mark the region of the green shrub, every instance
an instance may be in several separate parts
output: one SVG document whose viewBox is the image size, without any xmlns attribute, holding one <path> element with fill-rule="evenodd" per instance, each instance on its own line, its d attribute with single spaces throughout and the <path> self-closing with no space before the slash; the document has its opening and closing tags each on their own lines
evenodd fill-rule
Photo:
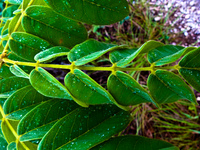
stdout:
<svg viewBox="0 0 200 150">
<path fill-rule="evenodd" d="M 2 13 L 1 32 L 0 83 L 1 87 L 0 92 L 1 131 L 0 142 L 1 149 L 7 149 L 32 150 L 37 149 L 41 150 L 58 149 L 107 149 L 105 150 L 120 149 L 128 150 L 136 149 L 146 150 L 167 149 L 174 150 L 178 148 L 166 142 L 134 135 L 114 136 L 126 128 L 132 120 L 131 106 L 150 102 L 159 108 L 163 104 L 175 102 L 181 99 L 188 100 L 197 105 L 195 96 L 193 92 L 180 76 L 172 72 L 177 70 L 182 77 L 192 86 L 198 91 L 200 91 L 200 82 L 199 78 L 200 72 L 199 48 L 191 47 L 184 48 L 180 46 L 166 45 L 156 41 L 149 41 L 145 43 L 139 48 L 134 48 L 123 45 L 117 45 L 98 42 L 92 39 L 88 39 L 86 30 L 83 23 L 94 25 L 106 25 L 114 23 L 121 20 L 129 14 L 129 8 L 126 0 L 104 0 L 100 1 L 94 0 L 23 0 L 6 0 L 7 6 Z M 98 71 L 110 71 L 111 73 L 107 82 L 107 89 L 105 89 L 84 72 L 85 70 Z M 145 89 L 134 79 L 127 73 L 133 71 L 147 71 L 151 72 L 148 78 L 147 86 L 149 91 Z M 64 78 L 64 85 L 43 68 L 53 68 L 71 70 Z M 94 62 L 109 52 L 109 60 L 111 65 L 109 67 L 97 66 Z M 140 57 L 139 61 L 144 61 L 143 56 L 147 56 L 149 66 L 145 67 L 131 67 L 136 57 Z M 68 59 L 69 64 L 62 65 L 54 63 L 54 60 L 61 56 Z M 178 65 L 171 65 L 182 57 Z"/>
</svg>

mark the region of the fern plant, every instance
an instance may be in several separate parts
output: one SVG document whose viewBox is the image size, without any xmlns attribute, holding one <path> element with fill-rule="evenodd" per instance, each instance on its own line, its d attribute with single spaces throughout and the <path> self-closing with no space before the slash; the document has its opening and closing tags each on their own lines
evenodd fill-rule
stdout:
<svg viewBox="0 0 200 150">
<path fill-rule="evenodd" d="M 188 100 L 197 105 L 195 96 L 193 92 L 183 79 L 198 91 L 200 91 L 200 65 L 198 57 L 200 53 L 200 48 L 190 47 L 185 48 L 180 46 L 166 45 L 156 41 L 149 41 L 145 43 L 139 48 L 134 48 L 123 45 L 116 45 L 98 42 L 92 39 L 88 39 L 86 30 L 83 23 L 94 25 L 105 25 L 114 23 L 121 20 L 129 14 L 128 4 L 126 0 L 100 0 L 78 0 L 74 1 L 70 0 L 6 0 L 6 8 L 2 11 L 1 26 L 1 34 L 0 77 L 1 125 L 0 148 L 3 149 L 35 150 L 78 149 L 82 150 L 87 149 L 103 149 L 107 150 L 122 149 L 152 150 L 163 149 L 176 150 L 178 148 L 167 142 L 134 135 L 118 136 L 114 136 L 126 128 L 131 121 L 131 107 L 138 104 L 150 102 L 161 108 L 161 104 L 170 103 L 183 99 Z M 111 73 L 107 82 L 107 89 L 105 89 L 84 72 L 85 70 L 100 71 L 110 71 Z M 132 71 L 147 71 L 151 72 L 148 78 L 148 92 L 127 73 Z M 53 68 L 71 70 L 66 74 L 63 85 L 44 68 Z M 109 53 L 110 67 L 103 67 L 89 64 L 107 53 Z M 144 57 L 146 55 L 150 66 L 139 68 L 132 65 L 136 57 Z M 57 58 L 61 56 L 67 58 L 70 63 L 64 65 L 51 63 Z M 183 56 L 178 65 L 168 65 L 180 59 Z M 180 76 L 172 72 L 177 70 Z"/>
</svg>

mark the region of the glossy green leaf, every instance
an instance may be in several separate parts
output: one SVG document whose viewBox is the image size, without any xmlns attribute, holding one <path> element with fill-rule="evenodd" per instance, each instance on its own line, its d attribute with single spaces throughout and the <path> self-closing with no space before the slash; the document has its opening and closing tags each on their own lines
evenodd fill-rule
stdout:
<svg viewBox="0 0 200 150">
<path fill-rule="evenodd" d="M 99 1 L 100 0 L 78 0 L 74 1 L 68 0 L 45 0 L 49 6 L 51 6 L 53 9 L 69 18 L 83 22 L 84 22 L 88 24 L 105 25 L 112 24 L 121 20 L 127 16 L 129 15 L 129 8 L 128 4 L 126 0 L 119 0 L 121 1 L 111 0 L 107 1 L 103 0 Z"/>
<path fill-rule="evenodd" d="M 30 142 L 23 142 L 23 145 L 21 142 L 17 142 L 17 150 L 37 150 L 37 145 Z M 25 146 L 24 147 L 24 145 L 25 145 Z"/>
<path fill-rule="evenodd" d="M 151 50 L 164 45 L 165 44 L 155 41 L 149 41 L 145 43 L 140 47 L 140 48 L 136 50 L 137 49 L 131 49 L 129 53 L 128 51 L 130 50 L 125 50 L 125 52 L 122 51 L 124 50 L 117 50 L 115 53 L 115 51 L 111 53 L 110 52 L 110 56 L 111 62 L 117 63 L 115 64 L 119 67 L 122 67 L 126 65 L 132 61 L 134 59 L 140 54 L 147 53 Z"/>
<path fill-rule="evenodd" d="M 0 78 L 8 78 L 12 76 L 15 76 L 10 72 L 9 67 L 4 64 L 3 64 L 0 70 Z"/>
<path fill-rule="evenodd" d="M 120 109 L 113 105 L 99 105 L 95 106 L 91 106 L 88 108 L 84 108 L 82 107 L 75 110 L 69 114 L 65 116 L 56 123 L 44 137 L 39 144 L 38 148 L 39 150 L 50 149 L 79 149 L 84 150 L 89 149 L 97 144 L 106 140 L 112 136 L 123 130 L 129 124 L 130 120 L 130 116 L 129 112 L 124 111 Z"/>
<path fill-rule="evenodd" d="M 10 70 L 15 76 L 29 79 L 29 75 L 25 72 L 18 66 L 16 65 L 12 65 L 11 67 L 10 65 Z"/>
<path fill-rule="evenodd" d="M 20 5 L 21 4 L 23 0 L 5 0 L 5 2 L 8 2 L 10 4 L 15 4 L 16 6 L 16 4 Z"/>
<path fill-rule="evenodd" d="M 73 73 L 71 72 L 66 75 L 65 80 L 65 85 L 73 97 L 76 102 L 82 106 L 86 107 L 86 106 L 99 104 L 103 104 L 115 102 L 114 98 L 102 87 L 91 78 L 80 70 L 76 69 L 75 69 Z M 86 94 L 83 97 L 83 93 L 88 93 Z"/>
<path fill-rule="evenodd" d="M 24 87 L 25 86 L 30 85 L 29 80 L 24 78 L 16 77 L 8 77 L 10 78 L 0 80 L 0 98 L 7 98 L 13 93 L 17 90 Z"/>
<path fill-rule="evenodd" d="M 180 149 L 176 147 L 171 144 L 164 141 L 159 140 L 155 139 L 145 138 L 147 137 L 137 136 L 128 135 L 124 136 L 121 136 L 112 138 L 105 142 L 100 144 L 90 150 L 178 150 Z"/>
<path fill-rule="evenodd" d="M 185 99 L 190 101 L 194 103 L 196 103 L 196 99 L 194 94 L 192 91 L 184 81 L 178 76 L 173 73 L 166 71 L 161 70 L 157 70 L 155 73 L 150 75 L 147 82 L 148 87 L 152 96 L 155 100 L 156 102 L 160 104 L 167 103 L 171 103 L 177 101 L 181 99 Z"/>
<path fill-rule="evenodd" d="M 92 39 L 90 39 L 80 44 L 75 46 L 70 52 L 68 56 L 69 61 L 71 62 L 75 62 L 75 65 L 78 66 L 83 65 L 94 60 L 98 58 L 104 54 L 110 51 L 121 47 L 113 44 L 102 43 Z"/>
<path fill-rule="evenodd" d="M 1 128 L 5 138 L 8 143 L 15 141 L 16 139 L 15 134 L 14 136 L 13 131 L 10 130 L 10 128 L 11 126 L 13 130 L 16 131 L 18 123 L 18 121 L 4 120 L 2 120 L 1 124 Z"/>
<path fill-rule="evenodd" d="M 179 65 L 180 67 L 179 72 L 189 84 L 193 86 L 196 90 L 200 92 L 200 58 L 199 60 L 200 54 L 200 48 L 198 48 L 196 49 L 184 56 L 180 62 L 179 61 Z"/>
<path fill-rule="evenodd" d="M 36 70 L 34 69 L 30 74 L 30 81 L 33 87 L 40 93 L 48 97 L 57 98 L 68 99 L 72 99 L 68 92 L 68 91 L 64 85 L 63 85 L 55 78 L 45 70 L 39 67 L 38 70 Z"/>
<path fill-rule="evenodd" d="M 87 39 L 87 32 L 84 26 L 81 24 L 75 21 L 69 19 L 59 14 L 58 14 L 51 9 L 47 7 L 39 6 L 30 6 L 26 11 L 26 16 L 24 16 L 22 20 L 22 24 L 26 32 L 36 35 L 50 42 L 51 43 L 56 46 L 65 46 L 69 48 L 74 46 L 75 45 L 84 41 Z"/>
<path fill-rule="evenodd" d="M 10 22 L 10 20 L 7 20 L 2 30 L 1 29 L 1 34 L 3 37 L 4 34 L 2 33 L 6 32 L 4 31 L 8 29 Z"/>
<path fill-rule="evenodd" d="M 20 24 L 18 28 L 16 30 L 16 27 L 15 27 L 19 19 L 20 19 L 21 13 L 20 13 L 16 15 L 15 15 L 11 21 L 8 28 L 8 32 L 10 35 L 14 32 L 24 32 L 24 30 L 21 24 Z"/>
<path fill-rule="evenodd" d="M 60 57 L 61 56 L 65 56 L 69 54 L 70 49 L 69 49 L 65 47 L 59 46 L 55 46 L 57 47 L 53 47 L 39 53 L 35 55 L 34 59 L 37 61 L 41 62 L 45 62 L 50 60 L 54 58 Z"/>
<path fill-rule="evenodd" d="M 149 102 L 155 103 L 151 97 L 146 90 L 141 87 L 133 78 L 125 73 L 121 72 L 122 71 L 118 71 L 114 74 L 111 74 L 108 79 L 107 86 L 108 86 L 108 90 L 118 103 L 124 106 L 135 105 L 142 103 Z"/>
<path fill-rule="evenodd" d="M 3 150 L 7 150 L 7 146 L 8 144 L 6 140 L 2 137 L 0 137 L 0 149 Z"/>
<path fill-rule="evenodd" d="M 150 63 L 154 63 L 156 67 L 157 66 L 168 64 L 174 62 L 180 58 L 183 54 L 192 50 L 196 48 L 194 47 L 190 47 L 184 48 L 180 46 L 167 45 L 165 46 L 159 47 L 152 50 L 148 53 L 148 60 Z"/>
<path fill-rule="evenodd" d="M 51 47 L 51 45 L 46 41 L 40 38 L 30 34 L 21 32 L 15 32 L 17 33 L 12 33 L 12 39 L 9 40 L 9 45 L 11 50 L 18 56 L 23 59 L 30 61 L 35 61 L 34 58 L 35 55 L 41 51 L 45 50 Z"/>
<path fill-rule="evenodd" d="M 40 5 L 47 6 L 47 4 L 43 1 L 45 0 L 23 0 L 22 7 L 23 10 L 25 10 L 28 6 L 32 5 L 30 6 L 36 5 Z"/>
<path fill-rule="evenodd" d="M 20 141 L 27 141 L 31 140 L 40 139 L 45 135 L 56 122 L 58 120 L 67 114 L 79 107 L 77 104 L 72 101 L 63 100 L 57 99 L 53 99 L 39 105 L 29 112 L 20 122 L 18 126 L 18 134 L 23 136 L 20 137 Z"/>
<path fill-rule="evenodd" d="M 4 109 L 4 113 L 7 115 L 6 118 L 14 120 L 19 120 L 27 113 L 32 109 L 42 102 L 49 100 L 50 98 L 44 96 L 39 93 L 30 85 L 26 86 L 25 87 L 18 90 L 8 98 L 4 104 L 3 109 Z"/>
<path fill-rule="evenodd" d="M 117 63 L 121 60 L 129 56 L 134 53 L 138 50 L 138 48 L 135 48 L 131 49 L 123 49 L 117 50 L 110 52 L 109 57 L 109 58 L 111 62 L 111 63 L 115 64 L 113 63 Z"/>
<path fill-rule="evenodd" d="M 15 142 L 10 142 L 12 143 L 9 143 L 8 147 L 7 145 L 7 150 L 17 150 L 17 146 Z"/>
<path fill-rule="evenodd" d="M 12 5 L 4 9 L 2 13 L 2 17 L 6 18 L 10 18 L 14 16 L 13 12 L 18 9 L 19 5 Z"/>
</svg>

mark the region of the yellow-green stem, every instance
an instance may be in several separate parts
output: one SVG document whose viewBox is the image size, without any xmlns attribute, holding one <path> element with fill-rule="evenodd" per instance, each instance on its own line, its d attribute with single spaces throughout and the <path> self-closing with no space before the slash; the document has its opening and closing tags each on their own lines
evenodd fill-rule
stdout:
<svg viewBox="0 0 200 150">
<path fill-rule="evenodd" d="M 73 69 L 87 70 L 98 71 L 112 71 L 110 72 L 117 71 L 150 71 L 160 69 L 174 69 L 178 68 L 176 66 L 162 67 L 151 67 L 153 66 L 149 67 L 135 68 L 127 68 L 113 67 L 114 65 L 111 67 L 99 67 L 83 66 L 74 66 L 73 64 Z M 24 62 L 14 61 L 7 58 L 4 58 L 2 59 L 4 63 L 8 63 L 11 64 L 27 66 L 36 67 L 54 68 L 61 69 L 67 69 L 71 70 L 72 66 L 71 64 L 69 65 L 65 65 L 49 64 L 42 64 L 36 63 Z"/>
</svg>

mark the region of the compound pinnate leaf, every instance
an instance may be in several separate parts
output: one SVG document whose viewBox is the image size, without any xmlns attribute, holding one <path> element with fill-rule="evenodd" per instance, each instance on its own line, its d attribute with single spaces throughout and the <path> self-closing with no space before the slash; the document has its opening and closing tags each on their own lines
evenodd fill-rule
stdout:
<svg viewBox="0 0 200 150">
<path fill-rule="evenodd" d="M 49 7 L 37 6 L 30 6 L 26 11 L 26 15 L 24 16 L 22 20 L 22 24 L 26 32 L 36 35 L 48 41 L 54 45 L 57 46 L 65 46 L 69 48 L 74 46 L 75 45 L 84 41 L 87 39 L 87 33 L 85 27 L 81 24 L 75 21 L 69 19 L 55 12 L 51 9 Z"/>
<path fill-rule="evenodd" d="M 18 66 L 17 65 L 13 65 L 11 66 L 10 66 L 9 70 L 10 68 L 10 70 L 15 76 L 29 79 L 29 75 L 25 72 Z"/>
<path fill-rule="evenodd" d="M 35 55 L 34 59 L 37 61 L 41 62 L 45 62 L 50 60 L 61 56 L 65 56 L 69 54 L 70 49 L 67 48 L 62 46 L 55 46 L 57 47 L 53 47 L 39 53 Z"/>
<path fill-rule="evenodd" d="M 0 80 L 0 98 L 7 98 L 17 90 L 24 87 L 25 86 L 30 85 L 30 83 L 28 79 L 17 77 L 13 76 L 15 77 L 8 77 L 10 78 Z"/>
<path fill-rule="evenodd" d="M 200 92 L 200 58 L 199 60 L 200 54 L 200 48 L 198 48 L 196 49 L 184 56 L 180 62 L 179 61 L 179 65 L 180 67 L 179 72 L 189 84 L 193 86 L 196 90 Z"/>
<path fill-rule="evenodd" d="M 81 102 L 87 106 L 88 105 L 94 105 L 99 104 L 112 103 L 112 101 L 114 101 L 113 97 L 102 87 L 91 78 L 80 70 L 76 69 L 75 69 L 73 73 L 71 72 L 66 75 L 65 80 L 65 85 L 73 97 L 75 101 L 79 104 Z M 83 93 L 88 93 L 86 94 L 83 97 Z"/>
<path fill-rule="evenodd" d="M 130 51 L 132 52 L 127 52 L 128 51 L 127 49 L 125 50 L 126 52 L 122 52 L 124 51 L 122 50 L 118 50 L 116 53 L 115 51 L 111 53 L 110 54 L 111 62 L 115 62 L 117 66 L 118 67 L 122 67 L 128 64 L 140 54 L 147 53 L 151 50 L 164 45 L 165 44 L 155 41 L 148 41 L 139 48 L 137 50 L 135 49 L 131 49 Z"/>
<path fill-rule="evenodd" d="M 33 87 L 40 93 L 48 97 L 57 98 L 68 99 L 72 99 L 68 92 L 68 91 L 65 86 L 61 84 L 58 80 L 45 70 L 39 67 L 36 69 L 38 70 L 34 69 L 30 74 L 30 81 Z"/>
<path fill-rule="evenodd" d="M 108 84 L 108 90 L 118 103 L 124 106 L 134 105 L 147 102 L 151 102 L 155 104 L 155 103 L 151 97 L 146 90 L 141 87 L 132 77 L 120 71 L 118 71 L 114 74 L 111 74 L 108 79 L 107 86 Z"/>
<path fill-rule="evenodd" d="M 129 112 L 121 110 L 114 105 L 98 105 L 96 106 L 91 106 L 88 108 L 84 108 L 82 107 L 77 109 L 69 114 L 65 116 L 57 122 L 43 138 L 39 144 L 38 148 L 39 150 L 50 149 L 79 149 L 84 150 L 89 149 L 97 144 L 106 140 L 112 136 L 123 130 L 129 124 L 130 120 L 130 116 Z"/>
<path fill-rule="evenodd" d="M 158 66 L 168 64 L 174 62 L 180 58 L 183 54 L 192 50 L 196 48 L 194 47 L 190 47 L 184 48 L 180 46 L 168 45 L 160 47 L 154 49 L 150 51 L 149 50 L 148 56 L 148 60 L 150 63 L 154 63 L 155 66 Z"/>
<path fill-rule="evenodd" d="M 45 0 L 46 3 L 55 10 L 69 18 L 83 22 L 87 23 L 88 24 L 105 25 L 112 24 L 121 20 L 127 16 L 129 15 L 129 9 L 128 4 L 126 0 L 119 0 L 121 1 L 112 0 L 106 1 L 108 0 L 100 0 L 102 1 L 96 0 L 78 0 L 74 1 L 68 0 Z"/>
<path fill-rule="evenodd" d="M 109 140 L 105 142 L 100 144 L 90 150 L 93 150 L 129 150 L 178 150 L 180 149 L 176 147 L 171 144 L 164 141 L 159 140 L 155 139 L 150 139 L 145 137 L 139 136 L 125 135 L 127 136 L 121 136 L 109 139 Z"/>
<path fill-rule="evenodd" d="M 12 39 L 9 40 L 9 46 L 12 51 L 13 52 L 18 56 L 22 58 L 23 59 L 30 61 L 35 61 L 34 58 L 35 55 L 41 51 L 45 50 L 51 47 L 51 45 L 46 41 L 40 38 L 30 34 L 21 32 L 15 32 L 17 33 L 12 33 Z"/>
<path fill-rule="evenodd" d="M 50 98 L 44 96 L 39 93 L 30 85 L 27 86 L 22 88 L 18 90 L 9 97 L 4 104 L 3 109 L 5 114 L 7 115 L 6 118 L 14 120 L 19 120 L 28 112 L 42 102 L 49 100 Z"/>
<path fill-rule="evenodd" d="M 77 104 L 72 101 L 63 100 L 59 99 L 53 99 L 46 102 L 42 103 L 29 112 L 20 122 L 18 126 L 18 134 L 21 135 L 20 140 L 21 141 L 27 141 L 31 140 L 40 139 L 45 135 L 56 122 L 58 120 L 67 114 L 71 112 L 79 107 Z"/>
<path fill-rule="evenodd" d="M 190 101 L 194 103 L 197 103 L 196 100 L 194 93 L 192 91 L 184 81 L 178 76 L 173 73 L 166 71 L 161 70 L 157 70 L 155 73 L 150 75 L 147 82 L 148 87 L 152 96 L 158 104 L 169 103 L 171 103 L 177 101 L 181 99 L 185 99 Z"/>
</svg>

